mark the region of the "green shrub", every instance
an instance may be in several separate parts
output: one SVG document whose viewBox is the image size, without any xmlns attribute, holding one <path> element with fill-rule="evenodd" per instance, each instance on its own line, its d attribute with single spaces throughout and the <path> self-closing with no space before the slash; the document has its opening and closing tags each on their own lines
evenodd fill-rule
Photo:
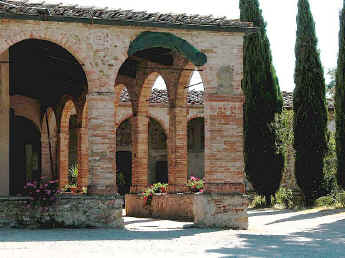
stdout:
<svg viewBox="0 0 345 258">
<path fill-rule="evenodd" d="M 253 208 L 259 209 L 262 208 L 266 208 L 267 206 L 266 202 L 265 197 L 259 195 L 255 195 L 254 198 L 251 203 L 250 207 Z"/>
<path fill-rule="evenodd" d="M 322 206 L 334 206 L 336 204 L 336 200 L 333 195 L 326 195 L 328 196 L 323 196 L 315 200 L 315 206 L 321 207 Z"/>
<path fill-rule="evenodd" d="M 321 183 L 320 189 L 319 196 L 334 195 L 337 193 L 339 188 L 337 184 L 336 174 L 337 172 L 337 164 L 336 149 L 336 145 L 335 134 L 331 131 L 328 136 L 328 149 L 324 160 L 323 179 Z"/>
<path fill-rule="evenodd" d="M 304 201 L 302 196 L 297 192 L 287 188 L 281 187 L 275 195 L 276 203 L 284 207 L 285 208 L 291 209 L 299 207 L 301 207 L 304 205 Z"/>
<path fill-rule="evenodd" d="M 345 191 L 342 191 L 338 193 L 337 192 L 336 197 L 337 202 L 341 207 L 345 207 Z"/>
</svg>

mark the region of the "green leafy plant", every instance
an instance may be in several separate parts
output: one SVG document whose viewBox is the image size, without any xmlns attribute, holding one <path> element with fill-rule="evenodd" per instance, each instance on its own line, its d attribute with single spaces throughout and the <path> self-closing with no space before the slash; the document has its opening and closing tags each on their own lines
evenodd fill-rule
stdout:
<svg viewBox="0 0 345 258">
<path fill-rule="evenodd" d="M 342 207 L 345 207 L 345 191 L 341 191 L 337 193 L 336 196 L 337 203 Z"/>
<path fill-rule="evenodd" d="M 69 176 L 71 179 L 71 184 L 75 184 L 77 183 L 78 173 L 79 175 L 78 163 L 74 163 L 69 169 Z"/>
<path fill-rule="evenodd" d="M 143 192 L 144 199 L 145 203 L 145 206 L 147 206 L 151 205 L 152 200 L 153 196 L 153 194 L 158 193 L 165 193 L 167 192 L 168 184 L 159 182 L 159 183 L 154 184 L 152 185 Z"/>
<path fill-rule="evenodd" d="M 264 196 L 257 195 L 256 194 L 251 202 L 250 207 L 253 208 L 258 209 L 265 208 L 267 207 L 266 200 Z"/>
<path fill-rule="evenodd" d="M 323 196 L 315 200 L 315 205 L 319 207 L 322 206 L 326 206 L 328 207 L 333 206 L 335 205 L 337 200 L 336 199 L 333 195 L 326 195 L 328 196 Z"/>
<path fill-rule="evenodd" d="M 204 184 L 204 183 L 203 179 L 201 179 L 197 177 L 191 176 L 189 180 L 188 180 L 186 185 L 188 186 L 191 192 L 203 192 Z"/>
</svg>

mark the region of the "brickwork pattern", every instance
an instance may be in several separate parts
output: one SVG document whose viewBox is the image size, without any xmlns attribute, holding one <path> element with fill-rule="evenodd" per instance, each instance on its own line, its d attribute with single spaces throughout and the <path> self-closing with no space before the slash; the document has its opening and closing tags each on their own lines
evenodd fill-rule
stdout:
<svg viewBox="0 0 345 258">
<path fill-rule="evenodd" d="M 174 56 L 174 70 L 148 62 L 140 63 L 149 69 L 137 71 L 137 79 L 119 78 L 118 71 L 126 59 L 129 45 L 141 32 L 149 30 L 153 31 L 170 32 L 184 39 L 207 55 L 208 61 L 202 68 L 201 74 L 205 88 L 204 114 L 205 122 L 205 164 L 206 192 L 242 192 L 243 174 L 242 106 L 244 101 L 241 89 L 243 49 L 243 32 L 218 32 L 185 30 L 181 29 L 108 26 L 89 24 L 0 19 L 0 54 L 14 44 L 25 39 L 39 39 L 48 40 L 61 46 L 70 52 L 82 66 L 87 78 L 87 92 L 85 98 L 88 110 L 84 116 L 84 127 L 80 126 L 78 150 L 80 160 L 88 159 L 88 165 L 82 168 L 88 171 L 87 181 L 89 194 L 111 194 L 116 193 L 115 140 L 117 85 L 121 83 L 127 87 L 132 104 L 133 166 L 133 192 L 137 192 L 147 185 L 147 149 L 148 97 L 156 77 L 160 74 L 166 83 L 169 97 L 169 124 L 168 143 L 170 192 L 184 191 L 184 185 L 187 179 L 187 125 L 188 113 L 186 107 L 186 91 L 184 87 L 188 85 L 193 66 L 180 54 L 176 52 Z M 59 132 L 59 174 L 61 187 L 66 183 L 67 164 L 68 154 L 65 147 L 68 142 L 68 108 L 57 112 L 57 117 Z M 84 104 L 75 105 L 76 113 L 80 119 Z M 82 172 L 84 179 L 79 179 L 85 183 L 86 172 Z"/>
</svg>

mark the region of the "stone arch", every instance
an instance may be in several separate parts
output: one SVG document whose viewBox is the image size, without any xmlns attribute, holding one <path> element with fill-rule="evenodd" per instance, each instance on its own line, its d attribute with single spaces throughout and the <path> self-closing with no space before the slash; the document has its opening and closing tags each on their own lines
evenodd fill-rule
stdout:
<svg viewBox="0 0 345 258">
<path fill-rule="evenodd" d="M 70 147 L 69 149 L 70 143 L 70 120 L 71 116 L 77 114 L 77 109 L 75 104 L 70 98 L 64 104 L 61 116 L 60 123 L 59 147 L 59 182 L 60 188 L 64 187 L 65 185 L 69 183 L 68 176 L 69 163 Z"/>
<path fill-rule="evenodd" d="M 57 125 L 58 125 L 56 117 L 54 110 L 50 107 L 48 107 L 42 119 L 41 126 L 41 162 L 42 176 L 50 179 L 56 176 L 57 147 L 58 137 L 58 129 Z M 47 127 L 47 120 L 49 125 Z M 47 132 L 49 127 L 49 133 Z"/>
<path fill-rule="evenodd" d="M 66 37 L 66 35 L 59 35 L 56 30 L 50 36 L 43 30 L 36 31 L 34 35 L 31 31 L 22 31 L 16 34 L 14 34 L 2 41 L 0 45 L 0 54 L 7 50 L 12 46 L 24 40 L 32 39 L 43 40 L 48 41 L 57 45 L 65 49 L 74 56 L 74 57 L 81 65 L 85 74 L 88 84 L 92 81 L 97 81 L 97 79 L 92 71 L 92 66 L 89 59 L 84 55 L 82 53 L 80 46 L 81 42 L 76 42 L 72 39 L 75 37 Z"/>
</svg>

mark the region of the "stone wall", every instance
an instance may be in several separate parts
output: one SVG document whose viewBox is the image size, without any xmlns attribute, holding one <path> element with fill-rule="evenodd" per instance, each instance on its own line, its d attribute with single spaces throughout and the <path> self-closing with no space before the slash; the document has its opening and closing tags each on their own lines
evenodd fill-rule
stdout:
<svg viewBox="0 0 345 258">
<path fill-rule="evenodd" d="M 194 200 L 193 208 L 194 218 L 194 223 L 198 226 L 205 227 L 220 227 L 236 229 L 248 229 L 248 214 L 247 216 L 248 199 L 243 195 L 239 193 L 215 194 L 196 194 Z"/>
<path fill-rule="evenodd" d="M 0 197 L 0 228 L 19 228 L 62 227 L 85 228 L 89 227 L 106 228 L 123 228 L 122 208 L 123 198 L 117 197 L 71 196 L 60 196 L 54 204 L 46 209 L 42 208 L 35 208 L 37 209 L 28 208 L 28 198 L 24 197 Z"/>
<path fill-rule="evenodd" d="M 126 207 L 126 215 L 129 216 L 138 217 L 168 219 L 188 221 L 192 221 L 194 217 L 193 212 L 193 208 L 194 198 L 195 194 L 189 193 L 179 194 L 155 194 L 150 205 L 145 205 L 145 201 L 142 195 L 136 194 L 127 194 L 125 203 Z"/>
</svg>

